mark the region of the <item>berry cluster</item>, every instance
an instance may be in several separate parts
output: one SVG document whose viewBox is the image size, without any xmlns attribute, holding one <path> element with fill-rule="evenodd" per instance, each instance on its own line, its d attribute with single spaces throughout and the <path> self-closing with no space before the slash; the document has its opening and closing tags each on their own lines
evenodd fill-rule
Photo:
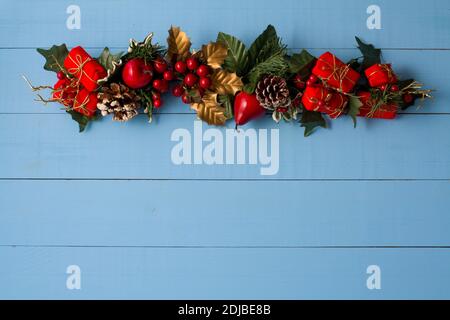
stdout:
<svg viewBox="0 0 450 320">
<path fill-rule="evenodd" d="M 198 59 L 194 57 L 190 57 L 184 61 L 177 61 L 174 67 L 178 77 L 182 82 L 176 85 L 172 90 L 172 94 L 176 97 L 181 97 L 183 103 L 187 104 L 191 103 L 191 97 L 189 92 L 196 89 L 201 97 L 207 89 L 211 87 L 212 82 L 210 76 L 210 68 L 206 65 L 200 63 Z"/>
</svg>

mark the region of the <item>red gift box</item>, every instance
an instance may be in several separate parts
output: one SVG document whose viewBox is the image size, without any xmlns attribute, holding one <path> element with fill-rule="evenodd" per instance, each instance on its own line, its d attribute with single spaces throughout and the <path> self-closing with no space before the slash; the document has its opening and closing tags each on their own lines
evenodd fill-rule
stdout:
<svg viewBox="0 0 450 320">
<path fill-rule="evenodd" d="M 307 110 L 314 111 L 322 112 L 328 114 L 332 118 L 336 118 L 340 116 L 343 112 L 348 102 L 348 97 L 340 93 L 331 91 L 327 89 L 321 85 L 315 85 L 313 86 L 307 86 L 302 97 L 302 102 L 304 106 Z"/>
<path fill-rule="evenodd" d="M 391 67 L 391 64 L 375 64 L 365 70 L 365 74 L 368 80 L 371 87 L 380 87 L 384 85 L 397 83 L 398 80 Z"/>
<path fill-rule="evenodd" d="M 397 113 L 398 107 L 395 103 L 391 103 L 379 106 L 378 108 L 374 109 L 374 105 L 375 103 L 372 97 L 370 92 L 362 91 L 357 93 L 360 100 L 363 104 L 359 110 L 358 116 L 363 117 L 371 118 L 388 119 L 394 119 Z"/>
<path fill-rule="evenodd" d="M 81 88 L 78 93 L 75 99 L 73 107 L 73 110 L 86 116 L 91 117 L 95 114 L 97 107 L 98 98 L 97 97 L 97 93 L 91 92 L 84 88 Z"/>
<path fill-rule="evenodd" d="M 86 52 L 82 47 L 79 46 L 72 49 L 64 61 L 64 66 L 68 72 L 76 77 L 79 81 L 87 90 L 91 91 L 95 91 L 98 87 L 97 81 L 106 77 L 107 73 L 103 66 L 101 65 Z"/>
<path fill-rule="evenodd" d="M 326 52 L 319 57 L 317 62 L 315 66 L 312 71 L 312 73 L 321 79 L 329 86 L 335 89 L 344 93 L 348 93 L 352 91 L 360 77 L 360 74 L 345 64 L 330 52 Z"/>
<path fill-rule="evenodd" d="M 78 86 L 76 81 L 72 81 L 67 78 L 63 78 L 65 79 L 58 80 L 55 85 L 54 85 L 52 94 L 52 98 L 56 100 L 65 106 L 72 106 L 74 102 L 74 100 L 78 90 Z"/>
</svg>

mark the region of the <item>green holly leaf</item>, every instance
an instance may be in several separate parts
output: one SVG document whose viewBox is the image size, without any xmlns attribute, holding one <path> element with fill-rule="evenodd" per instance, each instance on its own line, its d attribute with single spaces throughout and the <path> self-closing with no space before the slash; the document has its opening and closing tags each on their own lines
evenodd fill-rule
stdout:
<svg viewBox="0 0 450 320">
<path fill-rule="evenodd" d="M 45 57 L 46 61 L 44 68 L 45 70 L 57 72 L 64 71 L 64 61 L 68 54 L 68 50 L 65 44 L 63 44 L 58 46 L 54 45 L 49 49 L 37 48 L 37 50 L 41 55 Z"/>
<path fill-rule="evenodd" d="M 270 57 L 274 51 L 278 51 L 281 47 L 280 40 L 277 35 L 275 28 L 270 24 L 263 33 L 259 35 L 250 47 L 248 51 L 248 55 L 249 69 L 252 69 L 258 62 L 263 61 Z"/>
<path fill-rule="evenodd" d="M 314 62 L 315 61 L 315 57 L 311 55 L 308 51 L 304 50 L 303 49 L 300 53 L 292 55 L 292 56 L 289 60 L 289 72 L 293 74 L 297 74 L 300 73 L 300 74 L 308 72 L 308 71 Z"/>
<path fill-rule="evenodd" d="M 109 49 L 108 47 L 105 47 L 100 55 L 97 59 L 100 64 L 107 70 L 114 71 L 115 67 L 114 63 L 112 62 L 118 63 L 120 60 L 124 52 L 120 52 L 116 54 L 112 54 Z"/>
<path fill-rule="evenodd" d="M 235 37 L 224 33 L 220 32 L 217 38 L 217 42 L 223 43 L 228 49 L 228 55 L 224 62 L 223 66 L 227 71 L 236 73 L 239 76 L 243 76 L 246 71 L 248 67 L 248 52 L 244 43 Z"/>
<path fill-rule="evenodd" d="M 311 111 L 304 109 L 303 111 L 301 121 L 300 119 L 301 127 L 305 127 L 304 136 L 306 137 L 310 136 L 317 127 L 320 127 L 327 128 L 327 125 L 325 120 L 320 112 Z"/>
<path fill-rule="evenodd" d="M 363 105 L 363 104 L 357 96 L 350 96 L 349 101 L 349 108 L 348 115 L 351 116 L 352 120 L 353 120 L 354 128 L 356 128 L 357 122 L 356 118 L 359 112 L 359 110 Z"/>
<path fill-rule="evenodd" d="M 92 119 L 73 110 L 67 110 L 66 112 L 70 114 L 73 120 L 77 122 L 79 126 L 79 131 L 80 133 L 84 131 L 86 128 L 88 124 Z"/>
<path fill-rule="evenodd" d="M 374 47 L 373 45 L 369 44 L 365 44 L 360 38 L 356 37 L 355 37 L 358 44 L 359 49 L 363 55 L 363 61 L 362 65 L 363 69 L 365 69 L 375 64 L 381 63 L 381 50 Z"/>
</svg>

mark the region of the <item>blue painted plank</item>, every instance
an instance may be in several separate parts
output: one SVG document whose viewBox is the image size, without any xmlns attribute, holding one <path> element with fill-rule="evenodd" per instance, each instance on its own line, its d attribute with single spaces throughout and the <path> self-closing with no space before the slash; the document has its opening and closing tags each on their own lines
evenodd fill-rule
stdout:
<svg viewBox="0 0 450 320">
<path fill-rule="evenodd" d="M 450 245 L 450 217 L 448 213 L 450 205 L 450 183 L 446 181 L 0 181 L 0 245 L 150 246 L 435 246 Z"/>
<path fill-rule="evenodd" d="M 35 95 L 27 86 L 21 75 L 26 75 L 34 85 L 52 85 L 57 81 L 54 73 L 43 70 L 44 58 L 33 49 L 9 50 L 0 50 L 0 59 L 3 71 L 0 75 L 0 81 L 3 85 L 3 93 L 0 97 L 0 113 L 52 113 L 63 112 L 58 104 L 51 104 L 45 107 L 34 101 Z M 395 70 L 401 79 L 415 78 L 427 87 L 437 91 L 433 94 L 435 98 L 432 102 L 425 103 L 423 108 L 411 108 L 406 112 L 435 113 L 450 113 L 450 107 L 448 103 L 450 95 L 447 85 L 450 81 L 450 54 L 446 51 L 424 50 L 387 50 L 383 56 L 384 60 L 393 63 Z M 167 95 L 165 95 L 165 105 L 160 112 L 164 113 L 188 113 L 192 111 L 178 100 Z M 340 50 L 333 51 L 341 58 L 346 61 L 352 58 L 360 56 L 359 50 L 354 49 Z M 90 53 L 94 56 L 98 56 L 101 49 L 90 49 Z M 319 56 L 325 50 L 311 50 L 312 54 Z M 26 65 L 18 64 L 17 61 L 27 61 Z M 117 53 L 122 50 L 116 49 Z"/>
<path fill-rule="evenodd" d="M 233 143 L 233 135 L 254 134 L 256 140 L 257 132 L 267 139 L 267 144 L 260 140 L 261 148 L 257 145 L 252 153 L 256 160 L 253 165 L 246 156 L 242 165 L 237 162 L 236 155 L 249 153 L 249 146 L 236 150 L 234 160 L 222 165 L 207 165 L 202 156 L 210 142 L 202 142 L 200 137 L 210 128 L 206 126 L 194 133 L 195 122 L 202 128 L 201 121 L 196 122 L 192 115 L 164 115 L 149 125 L 144 114 L 127 123 L 112 123 L 109 118 L 95 124 L 84 134 L 77 134 L 77 125 L 65 114 L 42 115 L 0 115 L 0 178 L 90 178 L 159 179 L 315 179 L 450 179 L 450 138 L 448 131 L 450 124 L 450 115 L 402 115 L 396 121 L 360 119 L 358 126 L 355 130 L 349 118 L 332 121 L 330 130 L 320 130 L 308 139 L 303 138 L 303 129 L 297 124 L 275 124 L 269 116 L 253 122 L 236 133 L 232 122 L 228 124 L 228 130 L 220 129 L 218 141 L 223 141 L 223 147 L 217 146 L 223 153 L 222 160 L 226 163 L 226 141 Z M 177 165 L 179 141 L 191 141 L 191 146 L 185 148 L 187 157 L 191 164 Z M 272 158 L 264 162 L 265 146 L 274 150 Z M 183 139 L 176 137 L 180 130 L 187 136 Z M 255 131 L 262 128 L 270 131 Z M 275 152 L 278 145 L 279 153 Z M 190 157 L 187 150 L 191 150 Z M 198 160 L 201 164 L 194 164 Z"/>
<path fill-rule="evenodd" d="M 20 248 L 2 247 L 0 251 L 0 298 L 7 299 L 223 299 L 449 299 L 450 273 L 448 266 L 450 262 L 450 250 L 398 249 L 385 250 L 379 249 L 189 249 L 143 248 Z M 69 265 L 77 265 L 81 270 L 81 290 L 67 290 L 66 285 L 67 276 L 66 271 Z M 378 265 L 381 271 L 381 290 L 368 290 L 366 283 L 369 276 L 366 272 L 369 265 Z"/>
<path fill-rule="evenodd" d="M 80 0 L 75 3 L 81 8 L 81 30 L 70 30 L 65 26 L 68 15 L 65 10 L 73 2 L 48 0 L 42 1 L 19 1 L 3 2 L 0 17 L 0 47 L 35 47 L 46 46 L 52 43 L 66 42 L 71 45 L 100 46 L 124 46 L 130 37 L 141 39 L 149 32 L 154 31 L 159 42 L 164 42 L 169 28 L 171 24 L 182 26 L 192 36 L 194 46 L 215 39 L 218 31 L 222 31 L 237 35 L 248 43 L 253 39 L 270 23 L 275 25 L 289 46 L 295 48 L 307 47 L 312 48 L 354 48 L 354 35 L 359 35 L 383 48 L 450 48 L 450 3 L 446 0 L 402 0 L 398 1 L 378 0 L 375 4 L 381 7 L 381 30 L 369 30 L 365 24 L 369 16 L 366 12 L 368 7 L 375 3 L 371 0 L 328 1 L 324 0 L 305 1 L 291 0 L 272 1 L 250 0 L 245 1 L 235 0 L 217 2 L 206 0 L 193 0 L 185 3 L 176 0 L 158 1 L 115 1 L 110 5 L 103 1 Z"/>
</svg>

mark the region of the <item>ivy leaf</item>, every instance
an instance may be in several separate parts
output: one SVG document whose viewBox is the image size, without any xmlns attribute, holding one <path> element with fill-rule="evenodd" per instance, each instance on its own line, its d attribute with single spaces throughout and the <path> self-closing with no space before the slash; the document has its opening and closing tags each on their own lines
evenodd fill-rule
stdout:
<svg viewBox="0 0 450 320">
<path fill-rule="evenodd" d="M 220 32 L 217 38 L 217 42 L 221 42 L 228 48 L 228 52 L 227 57 L 224 62 L 224 68 L 230 72 L 235 73 L 239 76 L 243 76 L 246 71 L 248 67 L 248 52 L 243 42 L 236 38 L 230 35 Z"/>
<path fill-rule="evenodd" d="M 108 47 L 105 47 L 100 55 L 97 59 L 100 64 L 108 71 L 111 70 L 111 71 L 115 69 L 115 65 L 117 65 L 121 58 L 123 54 L 123 52 L 119 52 L 118 54 L 112 54 L 109 49 Z"/>
<path fill-rule="evenodd" d="M 54 45 L 49 49 L 37 48 L 38 53 L 45 57 L 46 61 L 44 68 L 45 70 L 57 72 L 64 71 L 64 61 L 68 54 L 68 50 L 65 44 L 63 44 L 58 46 Z"/>
<path fill-rule="evenodd" d="M 365 69 L 375 64 L 381 63 L 381 50 L 374 47 L 373 45 L 369 44 L 365 44 L 360 38 L 356 37 L 355 36 L 356 42 L 357 40 L 359 50 L 360 50 L 363 55 L 363 61 L 362 65 L 363 69 Z"/>
<path fill-rule="evenodd" d="M 315 60 L 315 57 L 311 55 L 308 51 L 304 50 L 303 49 L 300 53 L 292 55 L 292 56 L 289 60 L 289 72 L 293 74 L 304 73 L 310 68 Z"/>
<path fill-rule="evenodd" d="M 248 59 L 250 64 L 249 69 L 254 67 L 258 60 L 264 60 L 268 57 L 260 57 L 264 47 L 266 47 L 268 43 L 274 43 L 274 42 L 278 43 L 279 41 L 275 28 L 270 24 L 263 33 L 259 35 L 250 47 L 248 51 Z"/>
<path fill-rule="evenodd" d="M 356 118 L 359 112 L 359 110 L 363 105 L 363 104 L 357 96 L 350 96 L 349 101 L 349 108 L 348 115 L 351 116 L 352 120 L 353 120 L 354 128 L 356 128 L 357 121 Z"/>
<path fill-rule="evenodd" d="M 73 120 L 77 122 L 79 126 L 79 131 L 80 133 L 83 132 L 88 124 L 92 119 L 73 110 L 67 110 L 66 112 L 70 114 Z"/>
<path fill-rule="evenodd" d="M 311 111 L 304 109 L 302 115 L 302 117 L 300 121 L 301 123 L 301 127 L 305 127 L 304 136 L 306 137 L 310 136 L 317 127 L 320 127 L 327 128 L 327 125 L 325 120 L 320 112 L 312 111 Z"/>
</svg>

